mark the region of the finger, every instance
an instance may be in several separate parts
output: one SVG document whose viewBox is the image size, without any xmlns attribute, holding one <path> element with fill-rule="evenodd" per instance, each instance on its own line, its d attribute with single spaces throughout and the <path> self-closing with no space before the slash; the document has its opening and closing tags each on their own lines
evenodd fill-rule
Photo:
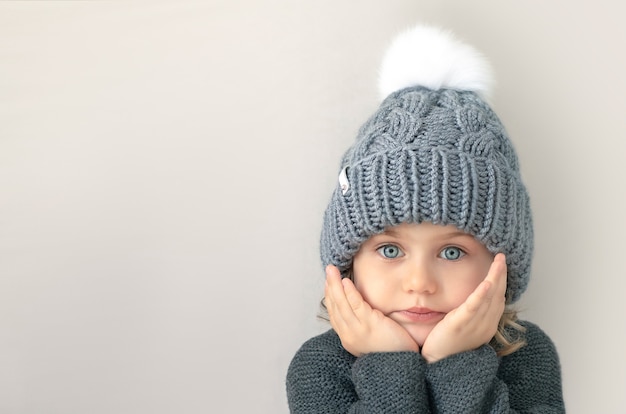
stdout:
<svg viewBox="0 0 626 414">
<path fill-rule="evenodd" d="M 500 280 L 497 289 L 496 293 L 497 297 L 505 297 L 506 293 L 507 285 L 507 269 L 506 258 L 504 254 L 499 254 L 501 262 L 501 267 Z"/>
<path fill-rule="evenodd" d="M 358 316 L 363 316 L 367 313 L 371 311 L 371 307 L 365 301 L 360 293 L 356 288 L 352 280 L 345 278 L 341 280 L 343 285 L 346 297 L 354 313 Z"/>
<path fill-rule="evenodd" d="M 493 298 L 504 298 L 506 290 L 507 272 L 506 259 L 504 254 L 498 253 L 494 258 L 487 276 L 485 280 L 490 282 L 494 287 L 487 292 L 487 299 L 490 300 Z"/>
<path fill-rule="evenodd" d="M 327 296 L 332 306 L 332 312 L 330 315 L 335 318 L 338 322 L 342 322 L 348 324 L 353 324 L 358 322 L 346 295 L 340 274 L 337 268 L 334 266 L 329 265 L 327 268 L 327 275 L 328 291 Z"/>
<path fill-rule="evenodd" d="M 483 304 L 489 300 L 487 298 L 493 285 L 489 280 L 483 280 L 471 294 L 469 295 L 464 304 L 466 309 L 473 314 L 477 312 Z"/>
<path fill-rule="evenodd" d="M 493 307 L 503 307 L 505 302 L 506 280 L 506 262 L 504 254 L 500 253 L 495 256 L 488 273 L 485 278 L 468 298 L 465 303 L 466 309 L 475 315 L 487 313 Z M 497 311 L 501 313 L 501 309 Z"/>
<path fill-rule="evenodd" d="M 334 287 L 337 283 L 340 283 L 341 278 L 340 274 L 338 270 L 335 266 L 329 265 L 326 268 L 325 293 L 325 303 L 328 311 L 331 316 L 336 312 L 336 306 L 335 301 L 333 297 L 333 293 Z"/>
<path fill-rule="evenodd" d="M 502 280 L 502 273 L 506 274 L 504 256 L 503 254 L 497 254 L 494 259 L 485 278 L 468 297 L 465 302 L 465 307 L 471 312 L 475 313 L 482 305 L 491 301 L 495 294 L 501 290 Z"/>
<path fill-rule="evenodd" d="M 331 285 L 338 282 L 332 280 L 336 279 L 341 277 L 335 275 L 334 266 L 329 265 L 326 269 L 325 292 L 324 303 L 329 316 L 330 322 L 334 329 L 337 330 L 337 312 L 336 307 L 331 291 Z"/>
<path fill-rule="evenodd" d="M 341 277 L 339 270 L 333 265 L 328 265 L 326 268 L 325 291 L 325 300 L 330 302 L 332 301 L 331 288 L 335 283 L 340 283 Z"/>
</svg>

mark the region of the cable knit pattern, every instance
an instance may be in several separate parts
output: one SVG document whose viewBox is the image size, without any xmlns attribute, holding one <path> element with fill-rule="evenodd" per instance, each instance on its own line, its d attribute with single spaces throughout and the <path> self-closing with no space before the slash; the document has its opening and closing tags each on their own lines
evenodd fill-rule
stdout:
<svg viewBox="0 0 626 414">
<path fill-rule="evenodd" d="M 515 353 L 499 359 L 492 348 L 486 344 L 476 350 L 453 355 L 430 365 L 416 352 L 371 353 L 357 358 L 345 351 L 337 335 L 331 330 L 309 340 L 298 350 L 289 367 L 287 377 L 287 395 L 291 413 L 298 414 L 383 413 L 387 414 L 462 413 L 483 413 L 494 414 L 513 413 L 544 414 L 565 412 L 562 394 L 560 364 L 554 345 L 547 335 L 534 324 L 522 322 L 527 330 L 525 334 L 527 345 Z"/>
<path fill-rule="evenodd" d="M 476 92 L 445 89 L 435 91 L 418 86 L 404 89 L 391 94 L 360 130 L 355 143 L 343 156 L 340 169 L 346 168 L 349 187 L 345 195 L 338 184 L 325 213 L 321 239 L 321 257 L 323 266 L 334 263 L 343 273 L 351 267 L 353 256 L 365 240 L 391 226 L 406 222 L 430 222 L 444 225 L 451 224 L 476 237 L 493 253 L 506 253 L 508 269 L 507 299 L 509 303 L 515 302 L 527 287 L 533 250 L 533 229 L 529 198 L 521 179 L 517 156 L 505 130 L 497 116 Z"/>
</svg>

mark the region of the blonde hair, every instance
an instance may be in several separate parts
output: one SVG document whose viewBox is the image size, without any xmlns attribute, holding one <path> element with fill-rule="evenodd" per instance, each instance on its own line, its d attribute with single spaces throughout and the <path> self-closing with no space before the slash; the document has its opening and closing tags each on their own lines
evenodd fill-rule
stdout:
<svg viewBox="0 0 626 414">
<path fill-rule="evenodd" d="M 526 344 L 523 334 L 527 329 L 518 323 L 517 310 L 511 307 L 506 307 L 500 319 L 496 333 L 489 344 L 495 349 L 498 356 L 500 357 L 512 354 L 518 350 Z"/>
</svg>

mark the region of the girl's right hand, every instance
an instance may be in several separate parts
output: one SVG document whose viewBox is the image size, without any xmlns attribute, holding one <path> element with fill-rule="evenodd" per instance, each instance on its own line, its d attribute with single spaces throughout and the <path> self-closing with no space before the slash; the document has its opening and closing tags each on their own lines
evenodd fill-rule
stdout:
<svg viewBox="0 0 626 414">
<path fill-rule="evenodd" d="M 328 265 L 326 269 L 325 303 L 329 316 L 331 325 L 340 338 L 345 349 L 353 355 L 357 357 L 367 353 L 378 352 L 410 351 L 419 352 L 419 346 L 404 328 L 378 310 L 371 307 L 363 298 L 349 278 L 342 279 L 339 270 L 334 265 Z"/>
</svg>

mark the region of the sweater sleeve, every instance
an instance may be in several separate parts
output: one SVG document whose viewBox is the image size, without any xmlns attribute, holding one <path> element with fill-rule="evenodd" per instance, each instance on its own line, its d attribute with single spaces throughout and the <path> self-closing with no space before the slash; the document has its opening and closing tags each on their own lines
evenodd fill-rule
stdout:
<svg viewBox="0 0 626 414">
<path fill-rule="evenodd" d="M 343 349 L 333 335 L 326 334 L 305 343 L 296 354 L 292 360 L 287 373 L 287 397 L 291 413 L 298 414 L 312 413 L 338 414 L 355 413 L 372 414 L 376 413 L 395 414 L 421 414 L 430 413 L 428 406 L 428 394 L 426 390 L 425 376 L 426 362 L 417 352 L 372 353 L 356 358 Z"/>
<path fill-rule="evenodd" d="M 411 352 L 393 352 L 391 353 L 375 353 L 367 354 L 357 359 L 352 370 L 352 376 L 356 391 L 359 400 L 350 412 L 385 413 L 430 413 L 425 378 L 426 363 L 419 353 Z"/>
<path fill-rule="evenodd" d="M 518 413 L 565 413 L 562 392 L 560 366 L 556 350 L 551 340 L 535 325 L 525 322 L 527 344 L 516 352 L 499 360 L 491 346 L 485 345 L 476 350 L 457 354 L 428 366 L 426 375 L 428 387 L 433 400 L 432 405 L 436 413 L 487 413 L 491 414 Z"/>
</svg>

